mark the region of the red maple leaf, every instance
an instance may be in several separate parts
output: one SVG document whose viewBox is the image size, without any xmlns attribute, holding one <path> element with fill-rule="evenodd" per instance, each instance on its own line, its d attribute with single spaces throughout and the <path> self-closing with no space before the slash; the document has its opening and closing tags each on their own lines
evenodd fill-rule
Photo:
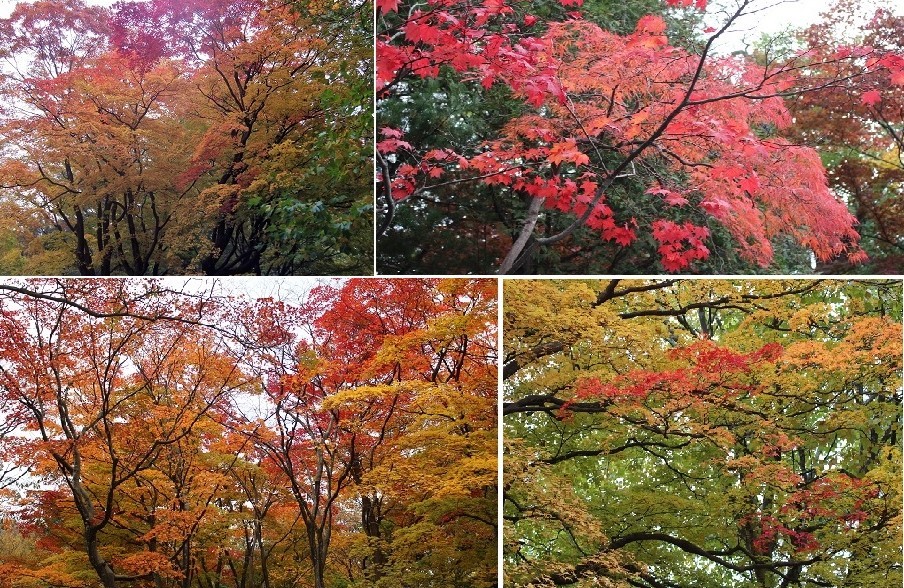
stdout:
<svg viewBox="0 0 904 588">
<path fill-rule="evenodd" d="M 689 201 L 681 194 L 665 188 L 651 188 L 646 191 L 647 194 L 657 195 L 661 195 L 666 203 L 671 206 L 681 206 L 689 203 Z"/>
<path fill-rule="evenodd" d="M 759 188 L 759 182 L 758 178 L 754 175 L 746 177 L 739 182 L 739 186 L 744 190 L 751 196 L 756 193 Z"/>
<path fill-rule="evenodd" d="M 653 35 L 660 35 L 665 33 L 667 26 L 665 21 L 661 17 L 654 15 L 644 15 L 638 22 L 636 28 L 636 33 L 645 33 Z"/>
<path fill-rule="evenodd" d="M 376 8 L 384 14 L 391 12 L 397 12 L 399 0 L 376 0 Z"/>
<path fill-rule="evenodd" d="M 551 163 L 560 164 L 565 161 L 573 162 L 577 165 L 590 163 L 589 157 L 578 149 L 574 138 L 570 138 L 562 142 L 554 144 L 549 152 L 548 159 Z"/>
<path fill-rule="evenodd" d="M 413 43 L 421 42 L 430 45 L 437 45 L 441 39 L 442 35 L 442 30 L 438 27 L 426 24 L 418 20 L 411 20 L 405 24 L 403 28 L 407 40 Z"/>
<path fill-rule="evenodd" d="M 709 255 L 709 250 L 703 242 L 710 234 L 706 227 L 699 227 L 687 222 L 679 224 L 666 220 L 657 220 L 652 225 L 653 236 L 660 244 L 658 251 L 660 255 L 660 262 L 666 271 L 675 272 L 687 267 L 692 261 L 704 259 Z"/>
<path fill-rule="evenodd" d="M 861 96 L 861 103 L 867 106 L 874 106 L 882 101 L 880 92 L 876 90 L 865 91 Z"/>
</svg>

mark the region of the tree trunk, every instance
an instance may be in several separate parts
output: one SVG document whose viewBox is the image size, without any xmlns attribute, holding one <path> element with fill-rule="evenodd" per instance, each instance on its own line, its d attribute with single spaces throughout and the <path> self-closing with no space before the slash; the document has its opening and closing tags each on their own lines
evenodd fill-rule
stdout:
<svg viewBox="0 0 904 588">
<path fill-rule="evenodd" d="M 115 575 L 108 563 L 99 553 L 98 546 L 97 531 L 89 528 L 84 532 L 89 560 L 92 567 L 98 575 L 104 588 L 116 588 L 117 586 Z"/>
<path fill-rule="evenodd" d="M 256 517 L 254 524 L 254 537 L 260 556 L 260 563 L 262 588 L 270 588 L 268 561 L 269 552 L 265 548 L 263 539 L 262 524 L 262 516 L 255 511 Z"/>
<path fill-rule="evenodd" d="M 380 524 L 382 518 L 380 498 L 366 495 L 362 497 L 362 526 L 367 537 L 374 538 L 374 549 L 370 563 L 365 560 L 364 567 L 365 578 L 370 582 L 375 583 L 383 576 L 383 569 L 387 562 L 387 555 L 383 550 L 380 541 L 381 537 Z"/>
<path fill-rule="evenodd" d="M 512 246 L 509 252 L 501 263 L 497 273 L 500 275 L 508 274 L 515 267 L 518 260 L 532 235 L 537 222 L 544 199 L 536 197 L 531 199 L 526 216 L 518 236 Z"/>
<path fill-rule="evenodd" d="M 307 533 L 312 565 L 312 572 L 314 583 L 312 588 L 325 588 L 326 584 L 324 579 L 326 564 L 326 558 L 328 550 L 328 538 L 324 537 L 322 530 L 313 525 L 307 525 Z"/>
</svg>

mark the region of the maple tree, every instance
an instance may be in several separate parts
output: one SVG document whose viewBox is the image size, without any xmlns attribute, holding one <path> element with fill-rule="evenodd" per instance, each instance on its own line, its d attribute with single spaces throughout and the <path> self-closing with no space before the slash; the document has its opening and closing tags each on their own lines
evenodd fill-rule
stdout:
<svg viewBox="0 0 904 588">
<path fill-rule="evenodd" d="M 1 323 L 4 334 L 2 382 L 5 412 L 24 429 L 38 433 L 31 453 L 18 455 L 18 464 L 71 489 L 69 499 L 77 512 L 88 561 L 105 587 L 158 570 L 155 550 L 141 551 L 119 562 L 126 574 L 115 574 L 108 556 L 101 552 L 102 533 L 113 522 L 118 506 L 118 494 L 129 484 L 141 478 L 165 452 L 188 436 L 206 411 L 228 393 L 242 384 L 234 365 L 211 343 L 204 347 L 198 333 L 186 329 L 160 329 L 158 324 L 128 317 L 98 321 L 66 305 L 23 300 L 20 308 L 6 307 Z M 111 283 L 105 287 L 95 283 L 93 296 L 104 305 L 115 306 L 123 285 Z M 149 417 L 138 431 L 128 431 Z M 140 561 L 149 568 L 138 569 L 134 565 Z M 72 294 L 86 292 L 77 285 Z"/>
<path fill-rule="evenodd" d="M 45 273 L 41 261 L 84 275 L 189 273 L 224 274 L 348 273 L 369 266 L 367 247 L 370 221 L 367 182 L 359 168 L 369 160 L 365 150 L 370 135 L 360 107 L 369 101 L 366 72 L 368 44 L 360 5 L 328 7 L 315 4 L 203 2 L 186 5 L 164 1 L 122 2 L 110 8 L 93 7 L 80 2 L 43 1 L 18 5 L 0 27 L 4 107 L 0 128 L 5 144 L 0 171 L 4 208 L 23 226 L 6 228 L 17 262 Z"/>
<path fill-rule="evenodd" d="M 902 339 L 900 283 L 892 281 L 618 281 L 510 281 L 505 282 L 503 363 L 505 431 L 504 499 L 506 578 L 514 586 L 760 586 L 764 587 L 894 585 L 901 580 L 901 511 Z"/>
<path fill-rule="evenodd" d="M 813 46 L 796 53 L 765 53 L 757 58 L 716 53 L 713 48 L 740 17 L 759 8 L 755 1 L 739 2 L 717 26 L 705 28 L 698 16 L 707 2 L 673 2 L 659 6 L 685 36 L 672 41 L 667 20 L 660 14 L 641 15 L 630 30 L 607 31 L 594 21 L 592 8 L 581 9 L 581 2 L 563 2 L 565 10 L 543 20 L 534 13 L 547 7 L 528 3 L 460 4 L 443 2 L 409 7 L 397 2 L 379 3 L 377 90 L 379 99 L 378 190 L 382 199 L 382 222 L 378 228 L 388 241 L 403 236 L 425 256 L 430 246 L 406 235 L 404 223 L 436 206 L 440 224 L 460 231 L 453 243 L 481 240 L 483 271 L 497 263 L 498 272 L 529 271 L 536 257 L 546 250 L 556 250 L 559 259 L 580 258 L 577 266 L 609 271 L 623 262 L 628 269 L 656 268 L 671 272 L 704 268 L 707 260 L 763 271 L 774 261 L 776 245 L 787 240 L 825 261 L 840 257 L 856 264 L 867 258 L 860 248 L 855 218 L 830 189 L 817 152 L 790 140 L 792 119 L 784 100 L 853 79 L 867 83 L 876 76 L 894 75 L 896 54 L 864 46 Z M 423 111 L 411 96 L 433 79 L 449 79 L 491 95 L 496 89 L 520 105 L 503 107 L 500 120 L 484 128 L 453 119 L 428 121 L 444 130 L 441 140 L 418 134 Z M 468 202 L 470 219 L 453 211 L 467 195 L 492 199 L 492 213 Z M 602 241 L 610 259 L 597 262 L 580 250 L 591 240 Z M 498 102 L 476 100 L 465 108 L 492 108 Z M 549 274 L 564 270 L 552 264 L 541 266 Z M 455 90 L 449 82 L 440 82 L 446 93 Z"/>
<path fill-rule="evenodd" d="M 900 191 L 904 170 L 900 154 L 904 148 L 904 90 L 900 84 L 904 79 L 904 62 L 899 58 L 904 52 L 901 33 L 904 22 L 904 13 L 891 7 L 877 12 L 870 19 L 857 23 L 858 4 L 841 0 L 833 4 L 820 22 L 804 32 L 806 41 L 814 45 L 826 39 L 839 38 L 836 44 L 855 43 L 873 47 L 878 53 L 876 59 L 888 65 L 866 77 L 851 76 L 843 82 L 810 95 L 803 95 L 790 103 L 797 122 L 795 127 L 801 139 L 817 147 L 827 168 L 829 181 L 836 192 L 844 196 L 858 220 L 863 245 L 873 261 L 863 270 L 869 273 L 894 273 L 901 265 L 902 236 Z M 850 269 L 829 267 L 830 272 L 845 273 Z"/>
<path fill-rule="evenodd" d="M 354 280 L 322 283 L 297 294 L 253 300 L 236 289 L 215 284 L 175 287 L 157 280 L 57 280 L 0 284 L 0 329 L 4 334 L 0 372 L 0 407 L 5 424 L 0 441 L 2 520 L 0 542 L 11 547 L 0 554 L 0 585 L 19 588 L 46 586 L 150 586 L 169 588 L 389 585 L 495 586 L 496 458 L 495 282 L 490 280 Z"/>
<path fill-rule="evenodd" d="M 341 289 L 319 288 L 313 294 L 305 328 L 308 340 L 298 341 L 286 331 L 287 317 L 281 306 L 254 313 L 274 321 L 260 333 L 269 350 L 262 368 L 268 376 L 267 392 L 273 412 L 263 418 L 274 423 L 269 430 L 248 435 L 284 477 L 299 508 L 311 556 L 314 587 L 324 586 L 335 518 L 344 495 L 353 490 L 360 495 L 359 513 L 366 542 L 356 548 L 364 554 L 359 572 L 369 582 L 411 581 L 416 569 L 435 577 L 439 568 L 489 586 L 495 582 L 494 567 L 485 568 L 493 542 L 495 523 L 495 426 L 494 422 L 495 376 L 492 332 L 486 331 L 495 311 L 493 281 L 451 282 L 352 280 Z M 468 550 L 456 544 L 453 561 L 425 552 L 468 532 L 476 543 Z M 403 529 L 416 522 L 397 547 L 394 542 L 395 527 Z M 409 544 L 416 535 L 427 539 L 421 547 Z M 450 577 L 443 572 L 435 580 L 446 586 Z M 462 453 L 449 452 L 449 444 L 456 444 Z M 284 350 L 297 347 L 296 355 Z"/>
</svg>

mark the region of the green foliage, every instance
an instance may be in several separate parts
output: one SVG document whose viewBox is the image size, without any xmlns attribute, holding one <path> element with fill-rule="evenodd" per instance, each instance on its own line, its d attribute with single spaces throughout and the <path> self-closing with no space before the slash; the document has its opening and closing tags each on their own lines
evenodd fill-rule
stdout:
<svg viewBox="0 0 904 588">
<path fill-rule="evenodd" d="M 518 214 L 517 204 L 512 208 L 509 199 L 488 188 L 471 186 L 465 193 L 455 184 L 433 191 L 419 203 L 398 209 L 398 218 L 379 239 L 378 272 L 388 274 L 463 274 L 494 264 L 506 240 L 492 226 L 515 226 L 512 217 Z M 403 128 L 412 141 L 438 149 L 467 150 L 468 146 L 495 133 L 510 119 L 523 113 L 525 109 L 523 102 L 513 99 L 507 87 L 496 85 L 486 90 L 465 82 L 449 68 L 442 68 L 439 77 L 407 80 L 399 91 L 403 98 L 380 101 L 378 108 L 378 127 Z M 414 162 L 413 158 L 396 161 L 395 165 Z"/>
<path fill-rule="evenodd" d="M 764 587 L 896 585 L 901 582 L 901 289 L 895 281 L 832 282 L 616 281 L 506 281 L 504 365 L 505 391 L 505 563 L 513 586 Z"/>
</svg>

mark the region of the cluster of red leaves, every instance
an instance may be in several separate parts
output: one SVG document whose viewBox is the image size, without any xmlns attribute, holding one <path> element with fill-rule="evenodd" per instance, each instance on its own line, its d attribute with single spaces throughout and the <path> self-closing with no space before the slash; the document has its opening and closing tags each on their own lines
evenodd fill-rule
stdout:
<svg viewBox="0 0 904 588">
<path fill-rule="evenodd" d="M 575 388 L 575 399 L 646 399 L 651 393 L 687 384 L 688 378 L 688 372 L 681 370 L 669 372 L 649 372 L 639 371 L 630 373 L 609 382 L 604 382 L 596 378 L 588 378 L 577 381 Z"/>
<path fill-rule="evenodd" d="M 820 544 L 812 533 L 802 529 L 812 525 L 814 521 L 834 520 L 841 523 L 841 531 L 854 529 L 869 518 L 867 502 L 880 494 L 877 486 L 842 473 L 834 473 L 829 476 L 818 479 L 793 493 L 778 512 L 781 518 L 763 513 L 750 514 L 739 520 L 739 525 L 755 529 L 756 535 L 752 543 L 755 553 L 768 554 L 773 550 L 780 536 L 785 536 L 796 552 L 808 552 L 819 548 Z"/>
<path fill-rule="evenodd" d="M 904 56 L 893 54 L 886 54 L 874 58 L 868 61 L 867 65 L 868 69 L 883 69 L 888 73 L 889 81 L 892 85 L 904 85 Z"/>
<path fill-rule="evenodd" d="M 766 267 L 772 260 L 771 238 L 788 234 L 824 261 L 843 254 L 855 262 L 864 260 L 854 218 L 829 189 L 819 154 L 774 135 L 762 137 L 761 128 L 786 129 L 792 120 L 780 96 L 798 81 L 793 69 L 775 71 L 735 57 L 710 58 L 689 95 L 686 80 L 696 77 L 700 57 L 668 44 L 665 22 L 658 16 L 643 16 L 632 34 L 621 36 L 579 19 L 550 23 L 542 39 L 520 38 L 518 50 L 504 60 L 496 60 L 502 33 L 463 34 L 458 28 L 479 19 L 431 11 L 429 35 L 420 30 L 405 43 L 383 44 L 380 84 L 386 85 L 406 69 L 416 75 L 436 75 L 439 64 L 446 63 L 459 71 L 475 72 L 485 86 L 501 80 L 534 105 L 544 104 L 542 114 L 527 114 L 508 123 L 500 139 L 483 144 L 474 157 L 444 151 L 441 158 L 424 156 L 420 165 L 401 165 L 392 185 L 394 199 L 403 200 L 445 173 L 473 176 L 474 181 L 505 186 L 520 194 L 543 199 L 546 207 L 583 217 L 585 226 L 598 231 L 602 238 L 626 247 L 638 237 L 635 229 L 649 230 L 658 242 L 663 268 L 676 272 L 709 255 L 706 228 L 655 218 L 617 221 L 618 213 L 608 206 L 604 190 L 615 178 L 603 162 L 594 161 L 600 144 L 613 145 L 625 157 L 650 140 L 649 154 L 664 159 L 686 185 L 672 186 L 659 182 L 646 193 L 663 196 L 670 207 L 695 206 L 717 220 L 732 233 L 743 257 Z M 378 147 L 386 155 L 408 145 L 388 136 Z M 439 41 L 450 53 L 447 58 L 436 51 Z M 756 101 L 744 98 L 745 91 L 757 95 Z M 501 5 L 496 15 L 508 14 Z M 657 84 L 649 83 L 654 71 Z"/>
<path fill-rule="evenodd" d="M 897 156 L 904 146 L 904 136 L 900 133 L 904 109 L 904 13 L 880 8 L 869 21 L 863 23 L 863 4 L 855 0 L 834 0 L 832 10 L 823 15 L 823 20 L 806 30 L 806 42 L 819 57 L 813 61 L 824 62 L 855 56 L 856 60 L 847 62 L 838 83 L 826 84 L 817 91 L 801 95 L 791 103 L 795 119 L 794 131 L 799 142 L 818 143 L 825 150 L 838 155 L 826 159 L 826 166 L 834 189 L 846 196 L 857 217 L 864 225 L 867 246 L 874 251 L 874 273 L 892 273 L 901 266 L 900 251 L 895 244 L 900 242 L 904 227 L 899 186 L 904 179 L 904 167 Z M 814 66 L 807 74 L 817 82 L 827 77 L 826 66 Z M 859 46 L 845 46 L 850 35 L 861 41 Z M 861 25 L 853 32 L 850 24 L 859 21 Z M 832 270 L 842 274 L 848 269 Z"/>
<path fill-rule="evenodd" d="M 380 135 L 384 138 L 376 144 L 376 149 L 382 153 L 395 153 L 402 149 L 412 150 L 414 148 L 407 142 L 402 140 L 403 134 L 400 130 L 385 127 L 380 130 Z"/>
<path fill-rule="evenodd" d="M 705 259 L 709 254 L 709 249 L 704 245 L 704 241 L 709 235 L 709 230 L 704 227 L 699 227 L 687 222 L 680 224 L 667 220 L 657 220 L 652 223 L 652 233 L 655 240 L 660 243 L 658 249 L 663 267 L 668 271 L 678 271 L 690 265 L 693 261 Z"/>
<path fill-rule="evenodd" d="M 201 57 L 192 47 L 196 47 L 213 55 L 224 45 L 232 44 L 248 34 L 253 28 L 266 26 L 263 19 L 250 19 L 249 15 L 259 14 L 266 9 L 260 0 L 196 0 L 186 3 L 175 0 L 125 0 L 115 4 L 110 14 L 110 43 L 120 52 L 129 57 L 135 68 L 148 68 L 162 58 L 179 56 L 188 59 Z M 204 27 L 204 22 L 217 23 L 211 27 Z M 202 25 L 203 34 L 199 34 L 198 25 Z"/>
<path fill-rule="evenodd" d="M 820 545 L 811 532 L 794 530 L 785 525 L 778 519 L 770 514 L 756 513 L 743 517 L 738 521 L 739 525 L 756 529 L 757 534 L 751 543 L 756 554 L 764 555 L 772 552 L 780 536 L 786 537 L 796 552 L 806 552 L 818 549 Z"/>
<path fill-rule="evenodd" d="M 869 518 L 867 502 L 879 496 L 879 487 L 866 481 L 841 473 L 834 473 L 827 477 L 818 479 L 790 496 L 781 509 L 781 513 L 802 521 L 811 521 L 815 519 L 833 519 L 842 523 L 844 528 L 853 529 Z"/>
<path fill-rule="evenodd" d="M 845 45 L 835 46 L 825 41 L 837 35 L 837 28 L 845 28 L 850 16 L 855 13 L 860 15 L 860 6 L 852 0 L 836 0 L 832 13 L 827 19 L 808 28 L 805 37 L 817 64 L 856 57 L 863 60 L 863 70 L 859 61 L 848 71 L 841 84 L 830 86 L 816 94 L 816 100 L 827 103 L 831 107 L 837 96 L 832 95 L 839 91 L 844 92 L 847 99 L 851 93 L 860 97 L 860 104 L 869 107 L 875 107 L 881 104 L 884 97 L 895 93 L 898 86 L 904 86 L 904 56 L 901 52 L 902 46 L 900 31 L 904 18 L 882 8 L 878 9 L 869 21 L 861 25 L 859 33 L 863 41 L 862 45 L 853 46 Z"/>
<path fill-rule="evenodd" d="M 143 2 L 120 2 L 112 16 L 111 21 L 111 42 L 122 53 L 128 55 L 134 67 L 139 68 L 145 68 L 156 62 L 160 58 L 171 54 L 172 46 L 161 32 L 164 25 L 164 14 L 160 5 Z"/>
<path fill-rule="evenodd" d="M 772 342 L 751 353 L 739 353 L 705 339 L 696 342 L 690 346 L 678 348 L 670 351 L 670 357 L 691 360 L 697 370 L 702 372 L 721 371 L 731 373 L 749 370 L 751 366 L 765 362 L 772 363 L 779 359 L 783 353 L 784 349 L 779 343 Z"/>
<path fill-rule="evenodd" d="M 398 0 L 378 0 L 377 9 L 384 16 L 390 13 L 401 21 L 377 35 L 376 44 L 377 59 L 376 90 L 384 95 L 391 86 L 408 76 L 435 77 L 444 64 L 489 88 L 498 80 L 508 85 L 531 104 L 540 106 L 550 93 L 564 99 L 553 65 L 543 59 L 548 50 L 541 40 L 523 31 L 537 21 L 530 14 L 521 19 L 505 0 L 487 0 L 473 3 L 454 0 L 432 0 L 404 15 L 398 14 Z M 583 0 L 562 0 L 563 5 L 580 5 Z"/>
<path fill-rule="evenodd" d="M 687 367 L 679 367 L 666 371 L 654 372 L 638 370 L 621 375 L 606 383 L 597 378 L 583 378 L 575 384 L 574 400 L 599 399 L 645 399 L 656 392 L 668 392 L 670 396 L 684 394 L 700 396 L 708 393 L 713 386 L 719 386 L 723 393 L 751 391 L 748 385 L 727 380 L 728 376 L 745 373 L 756 365 L 775 362 L 782 354 L 783 348 L 779 343 L 770 343 L 755 351 L 748 353 L 740 353 L 719 345 L 711 340 L 702 339 L 688 346 L 670 350 L 669 357 L 687 363 Z"/>
</svg>

